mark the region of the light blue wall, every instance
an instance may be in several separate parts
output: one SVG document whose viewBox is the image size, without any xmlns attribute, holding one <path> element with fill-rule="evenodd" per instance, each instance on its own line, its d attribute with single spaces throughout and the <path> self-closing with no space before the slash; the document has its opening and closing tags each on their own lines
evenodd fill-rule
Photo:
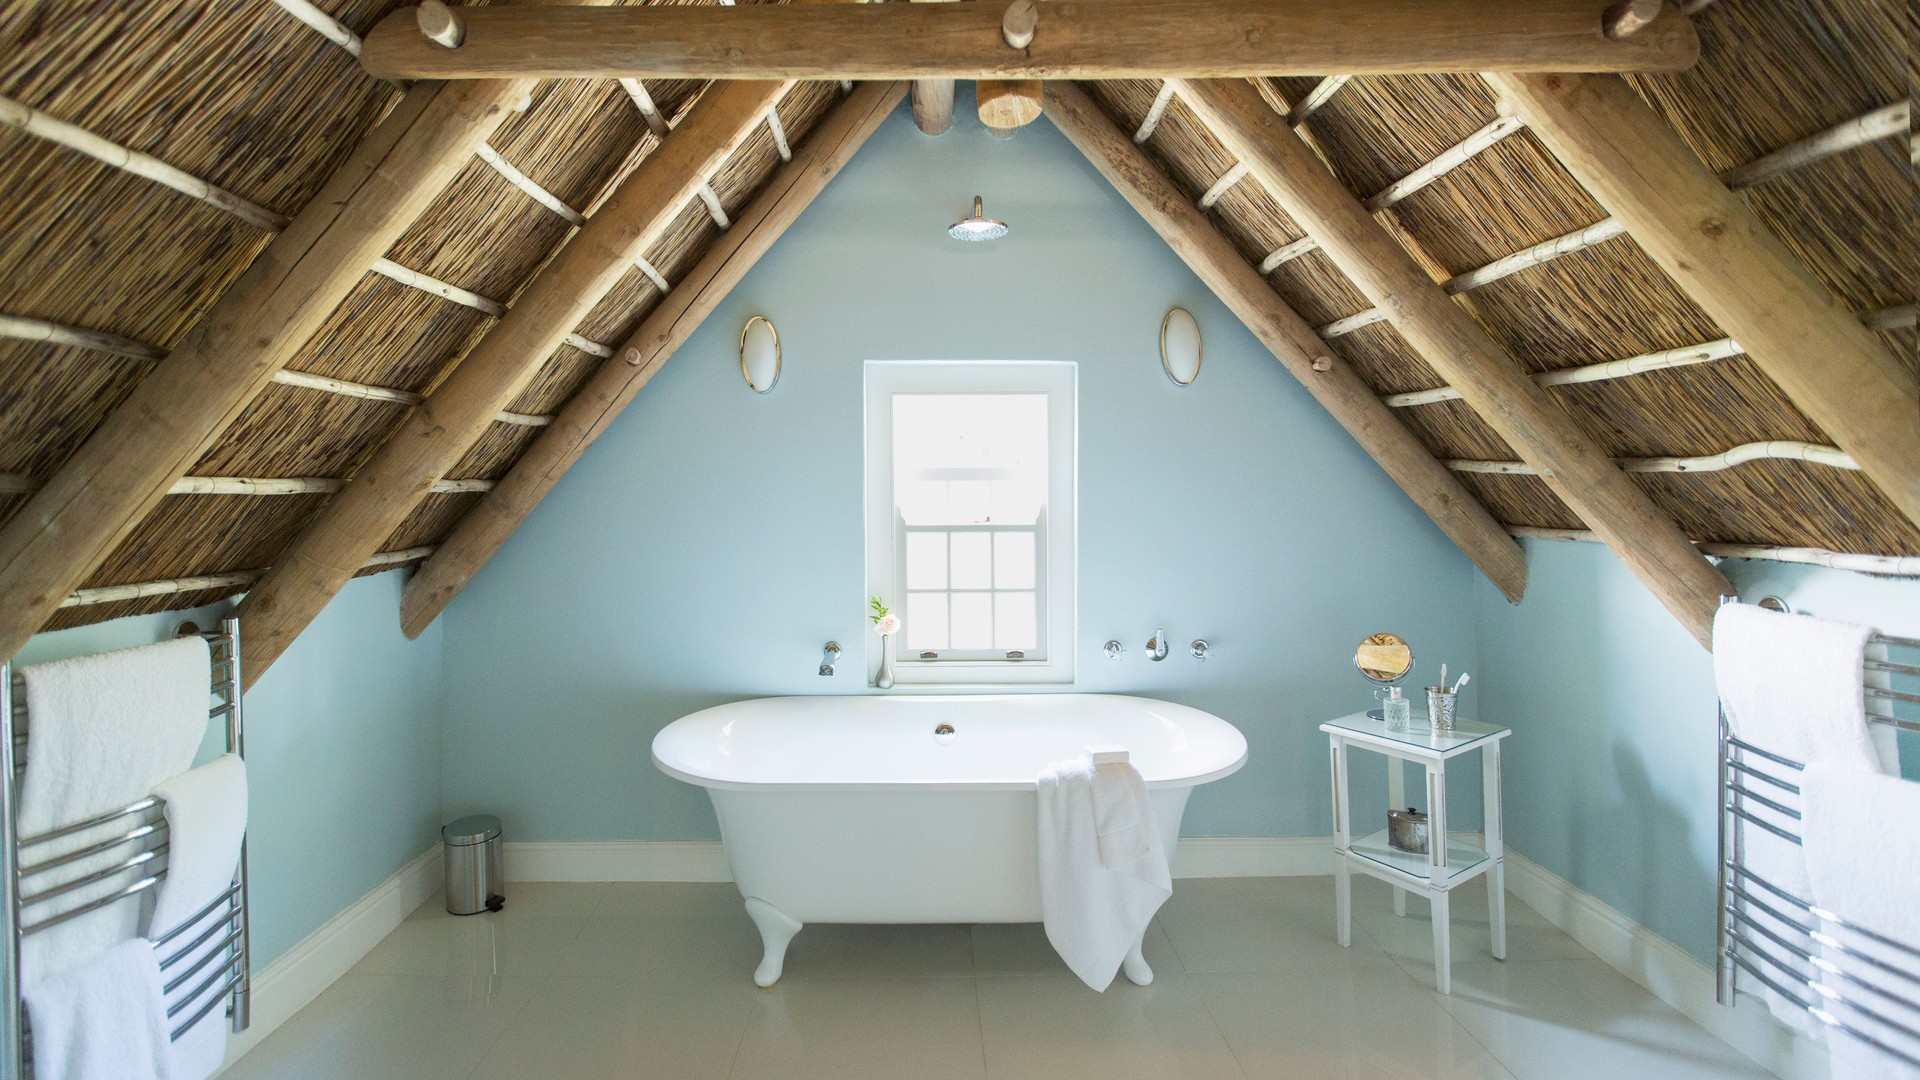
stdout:
<svg viewBox="0 0 1920 1080">
<path fill-rule="evenodd" d="M 1477 585 L 1485 711 L 1516 729 L 1505 754 L 1507 826 L 1511 847 L 1706 961 L 1713 955 L 1716 838 L 1715 797 L 1716 696 L 1711 658 L 1603 545 L 1528 540 L 1530 582 L 1524 603 L 1510 607 L 1491 586 Z M 1920 636 L 1920 582 L 1899 582 L 1813 567 L 1733 560 L 1722 567 L 1744 599 L 1778 594 L 1798 611 L 1876 626 L 1887 633 Z M 1905 746 L 1911 774 L 1915 746 Z"/>
<path fill-rule="evenodd" d="M 868 359 L 1050 359 L 1080 363 L 1079 690 L 1162 696 L 1218 712 L 1248 733 L 1253 755 L 1245 771 L 1196 793 L 1185 826 L 1189 834 L 1280 836 L 1330 833 L 1323 720 L 1372 703 L 1349 658 L 1363 634 L 1391 628 L 1414 641 L 1425 671 L 1473 665 L 1471 566 L 1045 120 L 994 141 L 962 107 L 952 132 L 933 140 L 918 134 L 903 106 L 543 503 L 447 612 L 446 809 L 501 813 L 511 840 L 714 839 L 718 829 L 703 792 L 657 773 L 648 757 L 652 735 L 677 716 L 728 700 L 762 695 L 867 693 L 860 656 L 872 639 L 863 618 L 862 363 Z M 1206 335 L 1204 370 L 1192 388 L 1174 387 L 1159 368 L 1158 324 L 1174 304 L 1192 311 Z M 785 372 L 772 395 L 753 395 L 738 374 L 738 329 L 756 312 L 774 320 L 784 348 Z M 971 246 L 944 235 L 977 193 L 1013 230 L 1007 240 Z M 1140 647 L 1159 625 L 1178 643 L 1208 637 L 1217 658 L 1147 663 Z M 849 646 L 850 661 L 832 681 L 814 673 L 828 638 Z M 1477 820 L 1477 773 L 1462 771 L 1456 813 Z M 1100 656 L 1110 636 L 1130 650 L 1119 663 Z M 1371 805 L 1385 799 L 1377 772 L 1363 791 Z"/>
<path fill-rule="evenodd" d="M 396 614 L 402 575 L 392 572 L 351 582 L 245 696 L 250 794 L 249 864 L 255 973 L 437 841 L 440 805 L 439 704 L 441 693 L 441 631 L 432 627 L 417 641 L 408 642 L 398 629 Z M 15 659 L 27 664 L 166 640 L 182 619 L 192 618 L 204 628 L 218 623 L 221 608 L 124 619 L 35 636 Z M 211 732 L 203 757 L 224 748 L 224 734 Z"/>
</svg>

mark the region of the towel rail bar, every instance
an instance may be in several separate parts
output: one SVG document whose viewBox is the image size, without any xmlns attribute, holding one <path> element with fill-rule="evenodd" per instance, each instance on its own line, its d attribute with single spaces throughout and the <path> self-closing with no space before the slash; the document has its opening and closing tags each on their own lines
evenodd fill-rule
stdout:
<svg viewBox="0 0 1920 1080">
<path fill-rule="evenodd" d="M 1770 836 L 1804 848 L 1799 823 L 1805 808 L 1800 780 L 1805 764 L 1737 737 L 1724 707 L 1719 715 L 1717 759 L 1720 815 L 1717 990 L 1720 1002 L 1731 1005 L 1737 994 L 1754 990 L 1770 993 L 1774 1011 L 1801 1010 L 1819 1027 L 1839 1031 L 1908 1065 L 1920 1066 L 1920 949 L 1920 942 L 1904 942 L 1855 924 L 1753 871 L 1749 846 Z M 1875 648 L 1862 662 L 1862 698 L 1868 723 L 1902 732 L 1920 732 L 1920 716 L 1906 715 L 1908 705 L 1920 705 L 1920 692 L 1898 680 L 1920 678 L 1920 666 L 1906 657 L 1887 658 L 1887 650 L 1920 648 L 1920 639 L 1874 633 L 1869 640 Z"/>
<path fill-rule="evenodd" d="M 6 921 L 0 928 L 0 1076 L 31 1078 L 31 1032 L 21 1000 L 21 939 L 154 890 L 165 879 L 168 844 L 163 800 L 151 797 L 25 838 L 18 834 L 18 787 L 29 761 L 31 728 L 23 675 L 0 662 L 0 765 L 0 918 Z M 218 1008 L 225 1008 L 233 1031 L 245 1031 L 250 1021 L 250 928 L 245 838 L 232 884 L 188 918 L 151 940 L 163 971 L 185 964 L 164 986 L 169 1022 L 188 1012 L 188 1016 L 168 1029 L 176 1041 Z M 223 721 L 228 752 L 245 757 L 239 622 L 228 618 L 217 631 L 200 634 L 209 645 L 209 721 Z M 82 834 L 143 813 L 152 817 L 124 828 L 117 835 L 22 866 L 22 853 L 30 848 Z M 31 922 L 23 917 L 26 908 L 139 872 L 140 879 Z M 47 871 L 103 857 L 117 858 L 117 863 L 27 894 L 26 881 Z M 199 983 L 183 994 L 176 993 L 197 979 Z M 206 922 L 225 907 L 226 914 Z"/>
</svg>

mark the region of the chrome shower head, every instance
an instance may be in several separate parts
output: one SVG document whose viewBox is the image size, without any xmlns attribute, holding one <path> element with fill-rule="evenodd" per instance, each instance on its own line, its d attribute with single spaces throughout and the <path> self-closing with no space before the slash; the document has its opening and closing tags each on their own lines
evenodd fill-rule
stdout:
<svg viewBox="0 0 1920 1080">
<path fill-rule="evenodd" d="M 1010 230 L 1004 222 L 984 217 L 982 197 L 975 196 L 972 216 L 955 223 L 949 229 L 949 235 L 956 239 L 975 242 L 993 240 L 1006 236 Z"/>
</svg>

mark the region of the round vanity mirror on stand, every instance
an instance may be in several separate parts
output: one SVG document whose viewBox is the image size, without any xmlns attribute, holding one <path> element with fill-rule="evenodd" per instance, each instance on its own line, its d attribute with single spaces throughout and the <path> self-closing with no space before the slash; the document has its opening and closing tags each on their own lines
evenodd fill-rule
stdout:
<svg viewBox="0 0 1920 1080">
<path fill-rule="evenodd" d="M 1365 678 L 1381 686 L 1398 686 L 1413 669 L 1415 662 L 1410 646 L 1403 638 L 1391 633 L 1378 633 L 1367 636 L 1357 647 L 1353 663 Z M 1384 710 L 1376 708 L 1368 711 L 1368 715 L 1375 719 L 1385 719 Z"/>
</svg>

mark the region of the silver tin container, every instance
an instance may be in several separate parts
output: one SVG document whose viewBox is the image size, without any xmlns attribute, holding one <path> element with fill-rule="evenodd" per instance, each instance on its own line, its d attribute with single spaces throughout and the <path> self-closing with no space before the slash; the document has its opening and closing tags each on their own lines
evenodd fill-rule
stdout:
<svg viewBox="0 0 1920 1080">
<path fill-rule="evenodd" d="M 1425 855 L 1429 849 L 1429 827 L 1427 815 L 1411 808 L 1404 810 L 1389 810 L 1388 843 L 1392 849 Z"/>
</svg>

